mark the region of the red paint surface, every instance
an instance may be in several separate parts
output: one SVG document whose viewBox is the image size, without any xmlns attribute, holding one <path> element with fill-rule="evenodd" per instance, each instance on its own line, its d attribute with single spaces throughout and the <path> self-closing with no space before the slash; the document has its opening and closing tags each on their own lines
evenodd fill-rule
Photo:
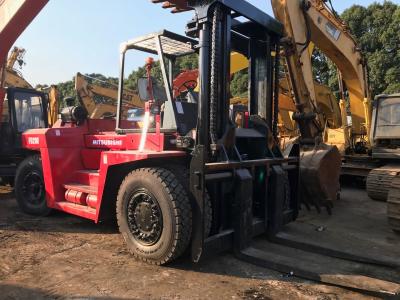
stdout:
<svg viewBox="0 0 400 300">
<path fill-rule="evenodd" d="M 150 159 L 159 158 L 183 157 L 187 153 L 183 151 L 174 150 L 164 151 L 164 134 L 159 132 L 159 128 L 153 133 L 148 133 L 144 152 L 138 152 L 141 134 L 137 133 L 120 135 L 110 131 L 111 126 L 109 120 L 89 120 L 80 126 L 73 126 L 57 122 L 53 128 L 47 129 L 36 129 L 25 132 L 22 138 L 24 147 L 37 151 L 41 154 L 48 206 L 66 212 L 97 221 L 99 220 L 99 215 L 103 200 L 104 189 L 108 179 L 109 167 Z"/>
</svg>

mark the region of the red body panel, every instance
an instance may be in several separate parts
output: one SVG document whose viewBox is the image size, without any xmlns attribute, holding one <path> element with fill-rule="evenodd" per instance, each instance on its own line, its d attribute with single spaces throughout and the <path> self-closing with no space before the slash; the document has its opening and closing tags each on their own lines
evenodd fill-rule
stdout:
<svg viewBox="0 0 400 300">
<path fill-rule="evenodd" d="M 80 126 L 63 125 L 59 122 L 52 128 L 30 130 L 23 134 L 22 142 L 25 148 L 40 151 L 42 162 L 46 191 L 47 202 L 49 207 L 57 209 L 83 217 L 98 221 L 103 199 L 104 189 L 106 185 L 110 166 L 118 165 L 157 158 L 183 157 L 187 155 L 185 151 L 164 151 L 164 133 L 148 133 L 145 145 L 145 150 L 141 152 L 137 150 L 139 146 L 141 135 L 139 133 L 119 135 L 110 131 L 110 122 L 116 124 L 111 120 L 89 120 Z"/>
</svg>

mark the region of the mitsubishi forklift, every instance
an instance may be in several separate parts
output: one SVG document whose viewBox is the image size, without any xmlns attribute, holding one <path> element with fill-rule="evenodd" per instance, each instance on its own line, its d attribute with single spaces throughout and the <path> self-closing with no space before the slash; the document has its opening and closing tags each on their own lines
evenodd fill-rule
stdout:
<svg viewBox="0 0 400 300">
<path fill-rule="evenodd" d="M 26 159 L 16 178 L 16 197 L 22 210 L 30 214 L 47 215 L 53 208 L 98 222 L 116 216 L 120 230 L 130 251 L 137 258 L 153 264 L 166 264 L 181 256 L 190 247 L 192 260 L 198 262 L 203 252 L 217 252 L 235 248 L 238 252 L 248 247 L 253 236 L 277 232 L 284 225 L 295 220 L 299 209 L 299 148 L 295 146 L 287 157 L 281 153 L 277 137 L 278 107 L 277 93 L 279 59 L 276 55 L 283 29 L 280 23 L 245 1 L 195 1 L 196 17 L 188 24 L 186 37 L 165 30 L 129 41 L 121 45 L 118 110 L 115 119 L 89 120 L 81 107 L 67 107 L 61 113 L 61 120 L 51 128 L 29 130 L 23 134 L 23 145 L 35 154 Z M 125 68 L 125 56 L 134 51 L 141 51 L 156 57 L 160 62 L 162 79 L 152 75 L 153 57 L 146 60 L 147 76 L 138 81 L 139 93 L 146 107 L 142 123 L 124 118 L 123 103 Z M 229 83 L 230 69 L 230 54 L 234 50 L 250 59 L 249 78 L 249 112 L 244 128 L 236 128 L 229 115 L 230 97 Z M 187 55 L 197 55 L 199 63 L 199 97 L 174 98 L 172 86 L 176 59 Z M 30 180 L 38 174 L 44 178 L 44 187 L 38 182 Z"/>
</svg>

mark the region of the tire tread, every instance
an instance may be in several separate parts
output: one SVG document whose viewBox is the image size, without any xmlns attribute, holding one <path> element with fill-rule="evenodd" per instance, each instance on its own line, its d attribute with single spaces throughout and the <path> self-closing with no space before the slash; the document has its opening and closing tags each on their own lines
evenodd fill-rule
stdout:
<svg viewBox="0 0 400 300">
<path fill-rule="evenodd" d="M 136 176 L 137 174 L 144 173 L 142 176 L 150 175 L 155 177 L 163 186 L 167 192 L 170 201 L 171 201 L 177 224 L 176 225 L 176 232 L 172 243 L 172 247 L 167 255 L 161 260 L 157 260 L 149 259 L 138 254 L 133 249 L 129 249 L 130 253 L 136 258 L 150 264 L 158 265 L 162 265 L 172 261 L 180 256 L 186 249 L 189 243 L 191 234 L 191 221 L 192 223 L 191 206 L 188 197 L 184 189 L 174 174 L 169 170 L 162 168 L 140 168 L 134 170 L 128 174 L 122 182 L 121 187 L 125 186 L 132 176 Z M 117 218 L 118 224 L 121 224 L 123 216 L 118 213 L 119 209 L 117 209 Z M 118 194 L 118 199 L 121 199 L 121 193 L 124 192 L 120 190 Z M 121 205 L 121 201 L 118 200 L 117 205 Z M 120 229 L 121 231 L 121 226 L 119 225 Z"/>
</svg>

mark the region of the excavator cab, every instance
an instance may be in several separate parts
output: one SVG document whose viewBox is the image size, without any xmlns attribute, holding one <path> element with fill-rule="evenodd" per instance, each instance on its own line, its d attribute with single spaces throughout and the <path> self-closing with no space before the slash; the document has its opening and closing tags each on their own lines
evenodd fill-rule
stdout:
<svg viewBox="0 0 400 300">
<path fill-rule="evenodd" d="M 17 162 L 25 157 L 27 151 L 23 148 L 21 139 L 22 133 L 30 129 L 44 128 L 48 127 L 48 106 L 47 95 L 41 92 L 30 89 L 20 88 L 11 88 L 7 88 L 6 97 L 3 103 L 3 107 L 1 123 L 0 147 L 1 171 L 0 176 L 9 177 L 15 176 L 16 164 L 10 164 L 10 161 Z"/>
<path fill-rule="evenodd" d="M 400 94 L 396 94 L 392 95 L 380 95 L 375 98 L 372 116 L 371 136 L 370 140 L 373 142 L 372 155 L 374 158 L 385 159 L 392 159 L 399 160 L 400 158 Z"/>
</svg>

